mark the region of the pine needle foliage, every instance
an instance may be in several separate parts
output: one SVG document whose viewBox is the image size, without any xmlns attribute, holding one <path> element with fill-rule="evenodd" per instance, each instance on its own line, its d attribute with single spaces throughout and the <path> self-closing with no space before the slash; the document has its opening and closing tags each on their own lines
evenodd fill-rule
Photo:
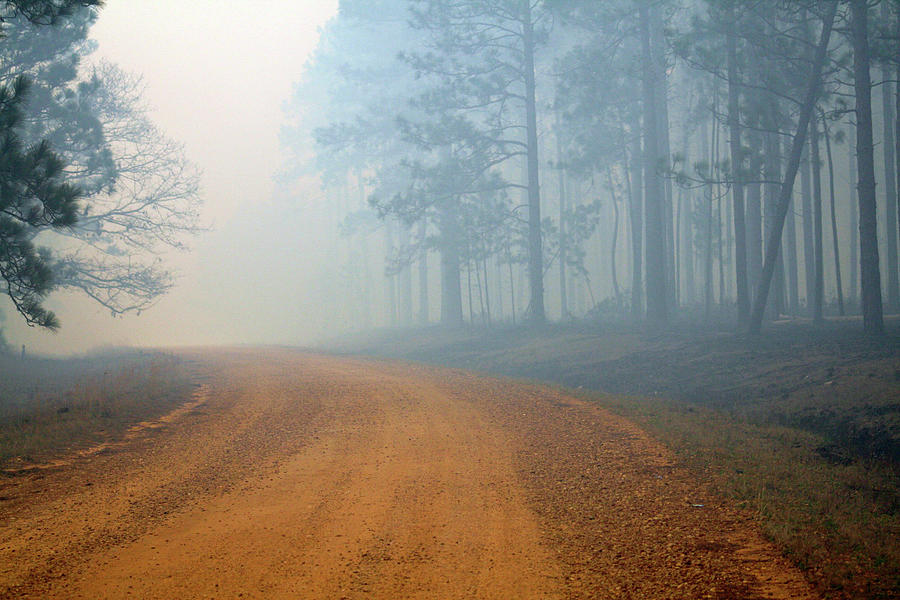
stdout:
<svg viewBox="0 0 900 600">
<path fill-rule="evenodd" d="M 42 303 L 55 284 L 48 252 L 36 246 L 28 234 L 36 229 L 49 228 L 59 229 L 73 226 L 76 222 L 82 190 L 66 181 L 63 162 L 45 140 L 26 146 L 21 139 L 24 118 L 23 107 L 30 89 L 29 79 L 20 75 L 11 83 L 0 87 L 0 277 L 2 290 L 29 325 L 55 330 L 61 325 L 54 313 L 43 307 Z M 0 43 L 4 43 L 2 25 L 12 18 L 23 17 L 36 24 L 50 26 L 79 7 L 100 5 L 97 0 L 6 0 L 0 4 Z"/>
</svg>

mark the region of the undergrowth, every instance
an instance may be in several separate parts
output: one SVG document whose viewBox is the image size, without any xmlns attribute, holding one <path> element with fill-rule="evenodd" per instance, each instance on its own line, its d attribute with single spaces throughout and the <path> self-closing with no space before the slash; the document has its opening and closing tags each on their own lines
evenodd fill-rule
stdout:
<svg viewBox="0 0 900 600">
<path fill-rule="evenodd" d="M 851 598 L 896 598 L 900 592 L 900 513 L 897 501 L 900 482 L 895 466 L 885 462 L 855 461 L 843 465 L 830 462 L 818 452 L 825 438 L 796 428 L 757 424 L 714 410 L 656 398 L 635 398 L 590 394 L 591 400 L 640 424 L 673 450 L 686 465 L 708 483 L 715 493 L 733 500 L 735 505 L 756 517 L 764 534 L 779 546 L 785 554 L 806 573 L 810 581 L 827 596 Z"/>
<path fill-rule="evenodd" d="M 19 468 L 119 436 L 129 427 L 139 422 L 161 416 L 186 400 L 190 392 L 191 385 L 178 359 L 162 353 L 133 351 L 112 353 L 85 358 L 65 359 L 22 358 L 9 355 L 0 356 L 0 468 Z"/>
</svg>

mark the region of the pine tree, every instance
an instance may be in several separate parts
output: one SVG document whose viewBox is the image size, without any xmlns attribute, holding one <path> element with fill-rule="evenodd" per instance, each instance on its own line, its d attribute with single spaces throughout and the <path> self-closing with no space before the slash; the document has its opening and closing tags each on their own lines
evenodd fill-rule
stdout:
<svg viewBox="0 0 900 600">
<path fill-rule="evenodd" d="M 53 276 L 47 251 L 37 248 L 29 239 L 28 233 L 33 229 L 66 227 L 74 225 L 82 190 L 65 182 L 63 163 L 45 141 L 26 148 L 17 133 L 22 127 L 23 113 L 22 108 L 29 86 L 27 79 L 21 76 L 11 85 L 0 88 L 0 185 L 0 271 L 5 287 L 4 291 L 28 324 L 54 329 L 58 328 L 59 322 L 53 313 L 44 309 L 41 303 L 53 286 Z"/>
<path fill-rule="evenodd" d="M 423 96 L 420 105 L 433 117 L 441 115 L 450 127 L 428 127 L 418 129 L 427 145 L 439 142 L 467 146 L 491 154 L 485 165 L 492 170 L 515 159 L 525 159 L 525 180 L 522 184 L 505 183 L 503 187 L 524 189 L 527 194 L 528 214 L 527 249 L 530 289 L 529 318 L 537 323 L 545 321 L 543 245 L 539 175 L 535 57 L 548 35 L 549 15 L 541 0 L 465 0 L 458 2 L 443 0 L 414 0 L 412 26 L 428 35 L 427 51 L 408 54 L 407 59 L 417 73 L 440 78 L 440 83 L 435 90 Z"/>
<path fill-rule="evenodd" d="M 853 55 L 854 88 L 856 93 L 857 153 L 858 190 L 860 229 L 860 268 L 862 292 L 862 308 L 865 331 L 872 335 L 879 335 L 884 331 L 882 298 L 877 233 L 876 192 L 871 95 L 870 55 L 868 26 L 869 8 L 866 0 L 850 0 L 851 15 L 850 24 Z"/>
<path fill-rule="evenodd" d="M 69 227 L 75 223 L 81 189 L 66 182 L 62 161 L 44 140 L 26 147 L 22 139 L 24 123 L 24 104 L 31 86 L 26 76 L 18 76 L 10 83 L 0 85 L 0 274 L 6 294 L 29 325 L 55 329 L 60 325 L 55 315 L 42 306 L 42 302 L 53 286 L 53 276 L 47 251 L 34 245 L 28 235 L 32 229 Z M 4 35 L 2 26 L 11 19 L 21 16 L 36 24 L 51 25 L 77 8 L 98 5 L 97 0 L 7 0 L 0 5 L 0 36 Z"/>
</svg>

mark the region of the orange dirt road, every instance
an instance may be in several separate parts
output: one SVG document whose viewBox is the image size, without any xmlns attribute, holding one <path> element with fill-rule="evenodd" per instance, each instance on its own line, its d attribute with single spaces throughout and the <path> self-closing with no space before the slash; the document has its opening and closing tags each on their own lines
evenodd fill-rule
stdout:
<svg viewBox="0 0 900 600">
<path fill-rule="evenodd" d="M 628 421 L 551 389 L 424 366 L 319 356 L 280 348 L 184 352 L 200 382 L 191 409 L 133 432 L 126 439 L 58 465 L 0 478 L 0 598 L 259 598 L 263 599 L 536 598 L 814 598 L 803 578 L 760 538 L 751 522 L 707 494 L 674 460 L 669 452 Z"/>
</svg>

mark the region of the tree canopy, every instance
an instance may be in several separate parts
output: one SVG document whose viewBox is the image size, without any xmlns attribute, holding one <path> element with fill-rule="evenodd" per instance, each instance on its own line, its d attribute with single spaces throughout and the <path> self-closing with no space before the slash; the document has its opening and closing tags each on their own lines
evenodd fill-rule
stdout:
<svg viewBox="0 0 900 600">
<path fill-rule="evenodd" d="M 163 247 L 183 248 L 187 236 L 199 231 L 199 172 L 185 159 L 183 149 L 156 128 L 143 105 L 141 80 L 110 63 L 84 64 L 95 47 L 88 37 L 99 2 L 52 1 L 48 2 L 5 2 L 0 17 L 0 101 L 2 146 L 0 187 L 0 268 L 5 293 L 28 324 L 53 329 L 60 327 L 57 317 L 42 304 L 53 289 L 78 289 L 115 314 L 145 310 L 173 285 L 173 276 L 157 256 Z"/>
</svg>

